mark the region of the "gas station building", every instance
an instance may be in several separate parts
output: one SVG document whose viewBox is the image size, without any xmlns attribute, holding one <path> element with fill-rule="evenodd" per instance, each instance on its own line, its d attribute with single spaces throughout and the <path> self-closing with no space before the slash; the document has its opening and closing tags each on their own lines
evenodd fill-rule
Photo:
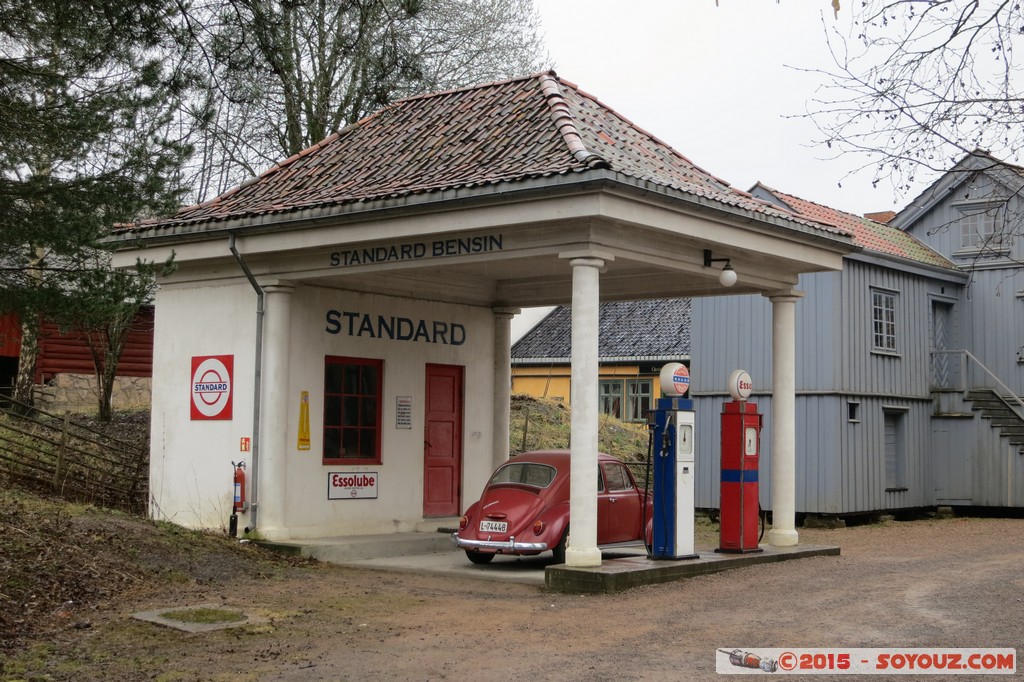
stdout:
<svg viewBox="0 0 1024 682">
<path fill-rule="evenodd" d="M 246 506 L 239 525 L 262 538 L 279 540 L 410 531 L 426 519 L 456 518 L 473 502 L 495 466 L 509 457 L 510 319 L 523 306 L 572 305 L 571 379 L 572 541 L 565 558 L 570 567 L 600 565 L 596 534 L 598 395 L 598 308 L 601 301 L 759 294 L 771 301 L 772 375 L 757 382 L 772 393 L 771 476 L 772 545 L 794 545 L 795 312 L 799 274 L 841 269 L 843 255 L 857 250 L 848 234 L 739 192 L 551 71 L 518 79 L 405 99 L 376 112 L 213 200 L 117 232 L 117 265 L 176 256 L 177 270 L 161 281 L 155 304 L 150 493 L 152 517 L 198 528 L 225 528 L 233 507 L 232 471 L 236 462 L 246 463 Z M 728 266 L 738 274 L 734 286 L 723 286 L 722 270 Z"/>
</svg>

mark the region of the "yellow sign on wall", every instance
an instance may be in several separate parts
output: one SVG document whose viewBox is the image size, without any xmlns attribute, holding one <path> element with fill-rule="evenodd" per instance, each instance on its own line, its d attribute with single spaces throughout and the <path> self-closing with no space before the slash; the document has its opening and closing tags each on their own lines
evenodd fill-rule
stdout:
<svg viewBox="0 0 1024 682">
<path fill-rule="evenodd" d="M 301 391 L 300 400 L 299 421 L 297 447 L 299 451 L 306 451 L 310 450 L 310 430 L 309 407 L 309 391 Z"/>
</svg>

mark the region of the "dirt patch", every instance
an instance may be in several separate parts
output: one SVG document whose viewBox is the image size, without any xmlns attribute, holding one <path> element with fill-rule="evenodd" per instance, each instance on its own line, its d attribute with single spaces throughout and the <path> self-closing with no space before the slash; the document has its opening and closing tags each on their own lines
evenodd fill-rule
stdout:
<svg viewBox="0 0 1024 682">
<path fill-rule="evenodd" d="M 0 652 L 13 650 L 27 641 L 64 628 L 89 629 L 97 614 L 123 600 L 154 591 L 172 590 L 179 585 L 221 585 L 247 578 L 268 578 L 307 562 L 277 556 L 250 545 L 242 545 L 223 536 L 187 530 L 172 524 L 151 522 L 126 514 L 10 490 L 0 492 Z"/>
<path fill-rule="evenodd" d="M 65 591 L 75 579 L 93 585 L 66 609 L 55 598 L 20 613 L 34 625 L 8 644 L 3 680 L 460 680 L 464 679 L 613 680 L 716 679 L 715 649 L 762 647 L 1019 647 L 1024 638 L 1023 519 L 956 518 L 883 523 L 842 529 L 802 529 L 802 543 L 840 545 L 843 555 L 757 566 L 613 595 L 562 595 L 519 584 L 295 563 L 236 542 L 128 518 L 88 512 L 65 516 L 61 532 L 86 544 L 81 553 L 68 554 L 67 575 L 47 585 Z M 189 634 L 132 619 L 135 611 L 199 604 L 239 609 L 265 620 L 229 630 Z"/>
</svg>

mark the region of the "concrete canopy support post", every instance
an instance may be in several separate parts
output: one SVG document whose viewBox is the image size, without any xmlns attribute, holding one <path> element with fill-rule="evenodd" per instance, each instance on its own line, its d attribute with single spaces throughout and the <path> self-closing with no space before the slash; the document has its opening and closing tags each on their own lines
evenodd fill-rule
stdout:
<svg viewBox="0 0 1024 682">
<path fill-rule="evenodd" d="M 605 262 L 598 258 L 573 258 L 570 262 L 572 270 L 571 365 L 571 424 L 570 447 L 571 452 L 570 515 L 571 538 L 566 553 L 566 565 L 573 567 L 592 567 L 601 565 L 601 553 L 597 546 L 597 494 L 596 483 L 598 479 L 598 387 L 599 365 L 598 361 L 599 305 L 599 272 Z"/>
<path fill-rule="evenodd" d="M 494 308 L 494 382 L 493 405 L 494 413 L 492 455 L 492 464 L 494 469 L 507 460 L 509 453 L 511 392 L 511 319 L 521 311 L 517 308 Z"/>
<path fill-rule="evenodd" d="M 260 534 L 269 539 L 283 539 L 287 537 L 286 503 L 287 499 L 288 408 L 295 402 L 289 399 L 289 366 L 291 323 L 291 304 L 294 285 L 288 282 L 276 281 L 262 286 L 265 293 L 265 319 L 263 347 L 262 415 L 260 423 L 261 457 L 259 527 Z"/>
<path fill-rule="evenodd" d="M 798 534 L 795 528 L 795 442 L 796 438 L 795 415 L 795 302 L 804 295 L 800 292 L 792 291 L 769 295 L 772 306 L 773 333 L 772 410 L 771 494 L 772 528 L 768 534 L 768 542 L 774 546 L 794 546 L 798 544 Z"/>
</svg>

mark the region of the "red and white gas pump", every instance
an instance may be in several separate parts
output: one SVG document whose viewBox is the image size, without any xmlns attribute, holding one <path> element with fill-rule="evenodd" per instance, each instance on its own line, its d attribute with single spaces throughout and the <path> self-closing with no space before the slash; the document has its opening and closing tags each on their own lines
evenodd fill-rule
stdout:
<svg viewBox="0 0 1024 682">
<path fill-rule="evenodd" d="M 721 419 L 720 545 L 717 551 L 731 553 L 747 553 L 763 551 L 758 547 L 759 533 L 759 494 L 758 477 L 760 432 L 762 424 L 762 415 L 758 413 L 756 404 L 746 402 L 752 391 L 752 380 L 745 370 L 735 370 L 729 376 L 728 385 L 732 401 L 723 404 Z"/>
</svg>

